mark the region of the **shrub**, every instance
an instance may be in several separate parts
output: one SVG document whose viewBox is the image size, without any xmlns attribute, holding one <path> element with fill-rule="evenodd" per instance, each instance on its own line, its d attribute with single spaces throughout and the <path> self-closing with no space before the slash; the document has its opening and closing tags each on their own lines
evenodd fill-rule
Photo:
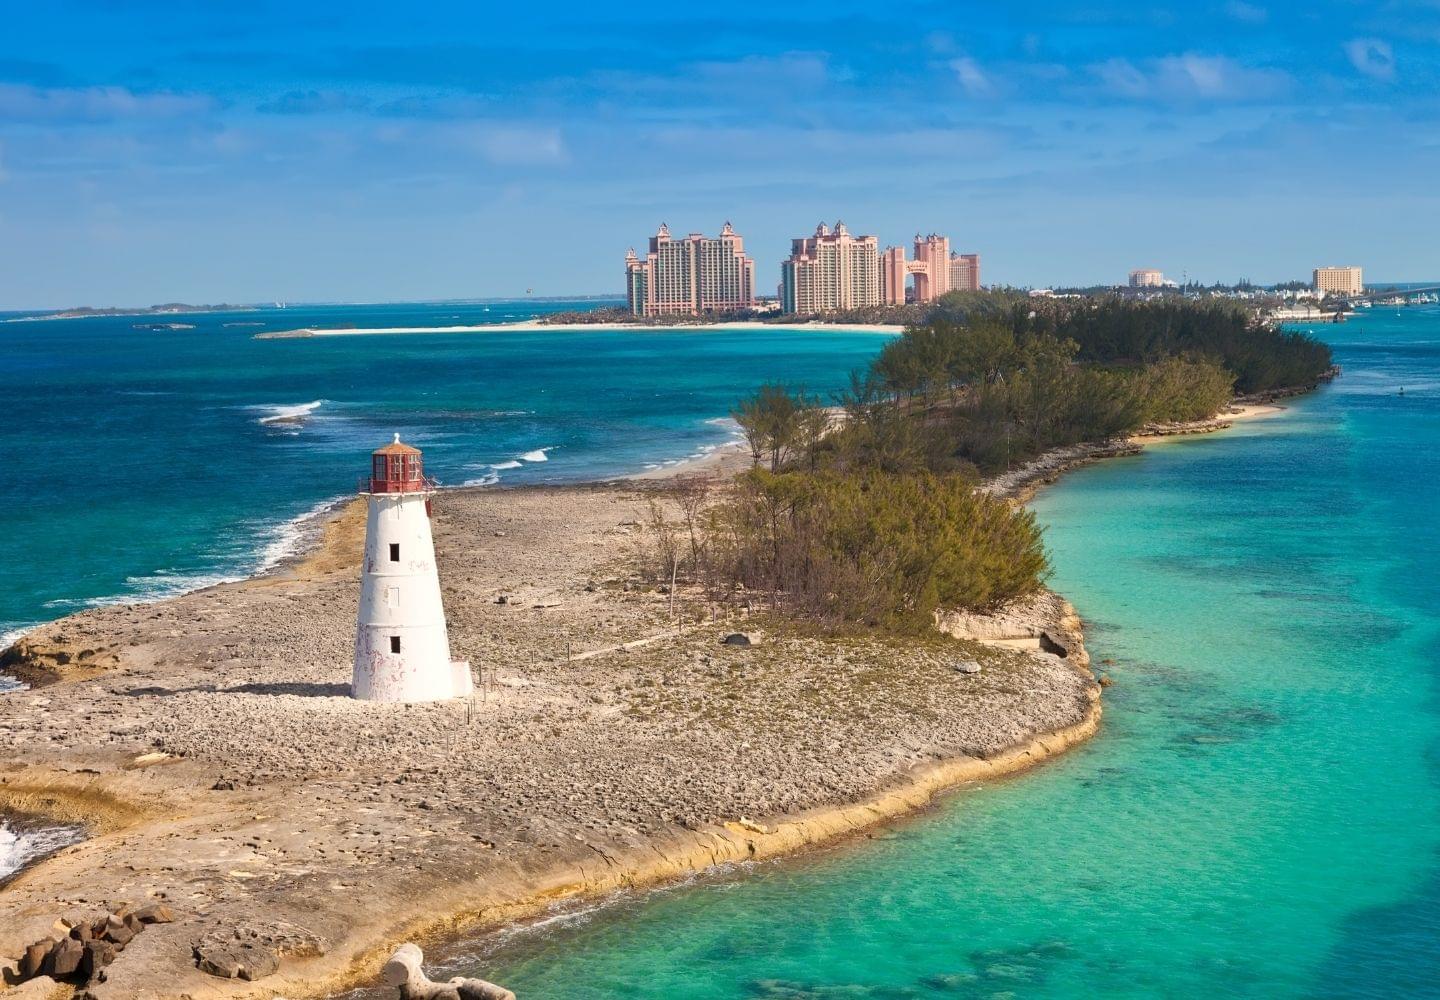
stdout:
<svg viewBox="0 0 1440 1000">
<path fill-rule="evenodd" d="M 736 496 L 713 511 L 713 532 L 723 540 L 711 548 L 724 563 L 720 576 L 766 594 L 778 609 L 822 621 L 913 628 L 929 625 L 937 608 L 986 609 L 1038 589 L 1048 571 L 1039 530 L 1030 512 L 976 492 L 969 478 L 921 472 L 895 475 L 877 469 L 774 474 L 758 468 L 738 478 Z"/>
</svg>

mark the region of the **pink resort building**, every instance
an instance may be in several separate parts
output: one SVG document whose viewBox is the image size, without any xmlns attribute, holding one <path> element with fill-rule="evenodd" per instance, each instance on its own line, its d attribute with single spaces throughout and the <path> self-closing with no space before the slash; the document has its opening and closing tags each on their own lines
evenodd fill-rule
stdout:
<svg viewBox="0 0 1440 1000">
<path fill-rule="evenodd" d="M 792 240 L 792 255 L 782 263 L 780 293 L 782 310 L 789 313 L 820 314 L 880 304 L 883 297 L 878 239 L 873 235 L 852 236 L 843 222 L 837 222 L 833 230 L 823 222 L 818 225 L 813 236 Z"/>
<path fill-rule="evenodd" d="M 964 254 L 952 253 L 950 260 L 950 287 L 952 291 L 978 291 L 980 287 L 980 254 Z"/>
<path fill-rule="evenodd" d="M 914 259 L 907 262 L 904 247 L 890 247 L 882 255 L 883 284 L 885 291 L 884 304 L 899 305 L 906 301 L 906 277 L 913 277 L 913 301 L 917 303 L 931 302 L 952 290 L 980 290 L 980 254 L 957 254 L 951 251 L 948 237 L 932 233 L 924 236 L 916 234 L 913 245 Z"/>
<path fill-rule="evenodd" d="M 668 226 L 662 223 L 655 236 L 650 238 L 648 252 L 642 260 L 632 247 L 626 255 L 626 287 L 629 309 L 636 316 L 686 315 L 744 310 L 754 307 L 754 261 L 745 255 L 743 241 L 727 220 L 716 239 L 693 233 L 679 239 L 672 239 Z"/>
<path fill-rule="evenodd" d="M 791 256 L 781 264 L 780 300 L 783 312 L 814 315 L 879 305 L 899 305 L 907 303 L 907 285 L 914 286 L 908 299 L 917 303 L 931 302 L 950 291 L 980 289 L 980 255 L 952 253 L 948 237 L 938 234 L 916 235 L 913 246 L 914 260 L 908 259 L 904 246 L 893 246 L 880 251 L 877 237 L 851 235 L 843 223 L 838 221 L 833 229 L 821 222 L 812 236 L 792 240 Z"/>
</svg>

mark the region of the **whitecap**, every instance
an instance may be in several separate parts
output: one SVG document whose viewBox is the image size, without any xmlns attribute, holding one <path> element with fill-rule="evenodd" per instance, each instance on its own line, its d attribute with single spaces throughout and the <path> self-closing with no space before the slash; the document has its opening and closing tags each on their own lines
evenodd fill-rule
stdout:
<svg viewBox="0 0 1440 1000">
<path fill-rule="evenodd" d="M 462 486 L 472 487 L 473 486 L 489 486 L 497 484 L 500 479 L 498 474 L 492 472 L 477 479 L 471 479 L 463 482 Z"/>
<path fill-rule="evenodd" d="M 508 461 L 492 464 L 488 467 L 493 470 L 500 471 L 522 467 L 522 461 L 516 460 L 508 460 Z"/>
<path fill-rule="evenodd" d="M 264 405 L 250 408 L 266 413 L 256 421 L 262 425 L 270 426 L 279 425 L 301 425 L 327 401 L 317 400 L 308 403 L 284 405 Z"/>
<path fill-rule="evenodd" d="M 543 462 L 548 461 L 547 451 L 554 450 L 555 445 L 543 448 L 537 449 L 524 453 L 519 456 L 520 460 L 526 462 Z"/>
</svg>

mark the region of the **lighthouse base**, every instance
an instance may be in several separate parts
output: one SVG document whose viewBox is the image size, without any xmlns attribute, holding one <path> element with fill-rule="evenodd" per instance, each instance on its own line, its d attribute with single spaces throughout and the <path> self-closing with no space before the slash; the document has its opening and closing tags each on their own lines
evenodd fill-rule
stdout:
<svg viewBox="0 0 1440 1000">
<path fill-rule="evenodd" d="M 362 664 L 358 663 L 352 681 L 352 697 L 358 700 L 393 703 L 421 703 L 468 697 L 475 692 L 469 661 L 450 661 L 447 665 L 417 671 L 410 667 L 380 658 L 376 660 Z"/>
</svg>

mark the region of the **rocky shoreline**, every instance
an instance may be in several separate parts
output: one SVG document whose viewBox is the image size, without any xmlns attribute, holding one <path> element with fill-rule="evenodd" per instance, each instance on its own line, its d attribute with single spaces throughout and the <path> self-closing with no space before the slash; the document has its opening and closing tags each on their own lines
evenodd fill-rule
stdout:
<svg viewBox="0 0 1440 1000">
<path fill-rule="evenodd" d="M 700 602 L 672 602 L 632 571 L 656 484 L 630 481 L 571 487 L 448 490 L 436 503 L 437 544 L 454 647 L 479 667 L 479 693 L 471 703 L 378 707 L 346 698 L 362 513 L 357 503 L 341 509 L 307 558 L 266 575 L 153 604 L 95 609 L 40 627 L 3 654 L 3 670 L 36 686 L 0 700 L 0 807 L 88 826 L 91 837 L 24 871 L 0 892 L 0 961 L 11 984 L 30 945 L 109 915 L 162 904 L 175 919 L 148 928 L 85 980 L 32 978 L 12 995 L 81 992 L 90 1000 L 147 996 L 321 996 L 371 978 L 398 941 L 502 926 L 567 901 L 680 878 L 720 863 L 778 857 L 916 811 L 945 789 L 1017 772 L 1094 735 L 1102 709 L 1077 618 L 1064 599 L 1049 593 L 995 616 L 951 615 L 933 639 L 819 638 L 771 621 L 714 621 Z M 1022 498 L 1074 465 L 1139 449 L 1129 442 L 1061 450 L 989 485 L 996 493 Z M 222 977 L 197 949 L 205 942 L 240 942 L 263 953 L 261 981 Z M 764 639 L 746 648 L 721 641 L 737 627 Z"/>
<path fill-rule="evenodd" d="M 672 619 L 669 598 L 632 573 L 649 502 L 663 485 L 633 482 L 557 488 L 448 491 L 437 499 L 435 524 L 453 645 L 480 669 L 481 690 L 473 702 L 400 707 L 357 703 L 347 697 L 360 519 L 356 503 L 342 509 L 308 559 L 263 577 L 153 604 L 99 608 L 37 628 L 5 656 L 9 669 L 38 685 L 0 701 L 0 808 L 86 824 L 92 836 L 23 871 L 0 894 L 0 953 L 14 980 L 27 947 L 124 908 L 166 904 L 175 920 L 150 927 L 84 980 L 58 984 L 91 997 L 319 995 L 373 976 L 386 949 L 407 938 L 507 923 L 565 900 L 674 879 L 722 862 L 774 857 L 914 810 L 941 789 L 1023 768 L 1092 734 L 1099 719 L 1098 689 L 1073 632 L 1069 657 L 959 640 L 821 639 L 770 621 L 711 621 L 702 606 L 684 602 Z M 202 971 L 197 942 L 246 941 L 273 957 L 275 969 L 255 984 Z M 1056 598 L 1032 608 L 1057 635 L 1078 625 Z M 750 648 L 721 643 L 737 627 L 764 637 Z"/>
</svg>

